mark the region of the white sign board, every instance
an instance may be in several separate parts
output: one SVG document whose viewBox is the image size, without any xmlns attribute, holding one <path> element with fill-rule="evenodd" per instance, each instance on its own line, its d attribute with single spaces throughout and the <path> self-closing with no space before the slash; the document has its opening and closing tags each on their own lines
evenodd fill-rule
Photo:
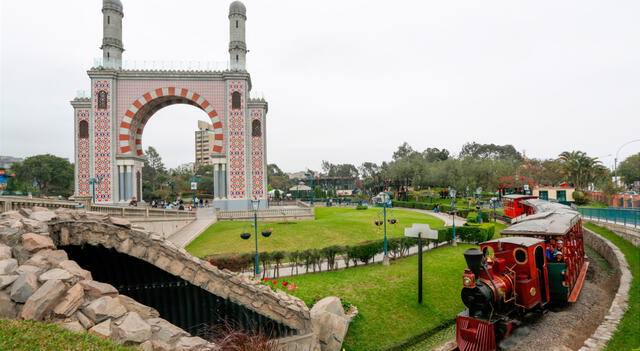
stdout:
<svg viewBox="0 0 640 351">
<path fill-rule="evenodd" d="M 191 190 L 197 190 L 197 182 L 191 182 Z"/>
<path fill-rule="evenodd" d="M 438 231 L 432 229 L 426 224 L 413 224 L 412 227 L 405 228 L 404 235 L 410 237 L 416 237 L 420 236 L 425 239 L 429 239 L 438 240 Z"/>
</svg>

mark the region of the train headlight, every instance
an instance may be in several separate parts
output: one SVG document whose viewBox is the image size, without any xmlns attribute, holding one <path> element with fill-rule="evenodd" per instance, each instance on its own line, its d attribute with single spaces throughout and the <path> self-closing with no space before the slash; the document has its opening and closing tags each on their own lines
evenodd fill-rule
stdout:
<svg viewBox="0 0 640 351">
<path fill-rule="evenodd" d="M 465 270 L 462 276 L 463 280 L 463 286 L 466 288 L 474 288 L 476 287 L 475 280 L 475 276 L 470 269 L 465 269 Z"/>
<path fill-rule="evenodd" d="M 537 291 L 536 290 L 534 287 L 532 287 L 529 292 L 530 292 L 531 297 L 532 296 L 535 296 Z"/>
</svg>

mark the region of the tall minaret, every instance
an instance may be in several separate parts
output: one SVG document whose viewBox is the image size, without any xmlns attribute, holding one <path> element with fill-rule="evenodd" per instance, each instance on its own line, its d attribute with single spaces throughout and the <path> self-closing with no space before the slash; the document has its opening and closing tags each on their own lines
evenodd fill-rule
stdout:
<svg viewBox="0 0 640 351">
<path fill-rule="evenodd" d="M 116 68 L 121 68 L 122 54 L 124 50 L 122 39 L 122 19 L 124 16 L 122 3 L 118 0 L 103 0 L 103 6 L 102 10 L 103 16 L 103 39 L 101 48 L 103 51 L 104 66 Z"/>
<path fill-rule="evenodd" d="M 246 8 L 242 2 L 238 1 L 235 1 L 230 4 L 229 12 L 230 34 L 229 50 L 230 56 L 230 67 L 234 70 L 246 70 L 246 55 L 247 51 L 246 47 L 245 36 Z"/>
</svg>

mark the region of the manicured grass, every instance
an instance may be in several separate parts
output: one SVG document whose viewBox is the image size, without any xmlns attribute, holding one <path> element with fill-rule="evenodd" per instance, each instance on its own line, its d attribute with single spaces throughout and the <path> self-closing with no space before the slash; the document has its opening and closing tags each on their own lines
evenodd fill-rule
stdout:
<svg viewBox="0 0 640 351">
<path fill-rule="evenodd" d="M 299 287 L 292 293 L 301 298 L 310 307 L 318 300 L 327 296 L 336 296 L 358 307 L 360 314 L 351 324 L 343 346 L 347 350 L 384 350 L 403 343 L 412 338 L 430 331 L 445 323 L 451 322 L 464 307 L 460 299 L 461 275 L 466 266 L 462 252 L 473 246 L 461 244 L 456 247 L 447 246 L 424 253 L 424 304 L 417 304 L 417 256 L 392 261 L 391 266 L 387 267 L 377 264 L 337 271 L 285 278 Z"/>
<path fill-rule="evenodd" d="M 581 205 L 577 207 L 597 208 L 608 208 L 610 207 L 606 204 L 601 202 L 593 201 L 588 201 L 590 202 L 585 205 Z"/>
<path fill-rule="evenodd" d="M 327 247 L 333 245 L 349 245 L 371 240 L 383 238 L 382 226 L 376 227 L 374 220 L 382 220 L 382 208 L 370 208 L 366 210 L 358 210 L 354 208 L 316 207 L 316 219 L 311 221 L 299 221 L 294 224 L 279 224 L 275 222 L 259 222 L 259 230 L 266 228 L 273 228 L 273 233 L 269 238 L 259 237 L 259 247 L 261 251 L 266 252 L 279 250 L 288 251 Z M 255 248 L 255 244 L 253 236 L 248 240 L 240 239 L 240 233 L 245 232 L 253 233 L 252 222 L 218 222 L 207 229 L 185 249 L 195 256 L 202 257 L 212 254 L 252 252 Z M 387 224 L 389 238 L 403 235 L 405 227 L 409 227 L 414 223 L 424 223 L 435 229 L 444 225 L 443 221 L 429 215 L 408 211 L 392 209 L 388 211 L 388 219 L 393 218 L 397 219 L 398 223 L 394 225 Z"/>
<path fill-rule="evenodd" d="M 633 278 L 628 301 L 629 307 L 619 325 L 617 331 L 612 338 L 607 344 L 606 350 L 632 350 L 640 348 L 640 249 L 609 230 L 587 222 L 584 226 L 608 239 L 616 245 L 623 253 L 629 264 Z"/>
<path fill-rule="evenodd" d="M 99 350 L 132 351 L 136 349 L 113 344 L 96 336 L 85 333 L 73 333 L 63 328 L 53 324 L 30 321 L 20 321 L 4 319 L 0 319 L 0 350 L 25 351 L 39 350 L 46 351 L 81 350 Z"/>
</svg>

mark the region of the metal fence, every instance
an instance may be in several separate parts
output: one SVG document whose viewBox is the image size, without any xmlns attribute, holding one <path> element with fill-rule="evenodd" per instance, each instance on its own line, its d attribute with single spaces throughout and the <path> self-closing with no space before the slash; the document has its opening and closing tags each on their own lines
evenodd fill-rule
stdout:
<svg viewBox="0 0 640 351">
<path fill-rule="evenodd" d="M 636 227 L 640 227 L 640 210 L 632 209 L 599 208 L 577 208 L 584 218 L 601 220 L 604 221 Z"/>
<path fill-rule="evenodd" d="M 87 210 L 104 213 L 114 216 L 123 217 L 152 217 L 156 218 L 163 217 L 175 218 L 176 217 L 188 219 L 192 218 L 196 219 L 196 212 L 180 210 L 171 210 L 151 208 L 143 206 L 138 207 L 134 207 L 110 205 L 101 205 L 91 204 Z M 0 196 L 0 213 L 13 210 L 17 210 L 21 208 L 31 208 L 35 206 L 53 209 L 61 208 L 84 209 L 83 204 L 79 202 L 62 200 L 20 197 Z"/>
</svg>

